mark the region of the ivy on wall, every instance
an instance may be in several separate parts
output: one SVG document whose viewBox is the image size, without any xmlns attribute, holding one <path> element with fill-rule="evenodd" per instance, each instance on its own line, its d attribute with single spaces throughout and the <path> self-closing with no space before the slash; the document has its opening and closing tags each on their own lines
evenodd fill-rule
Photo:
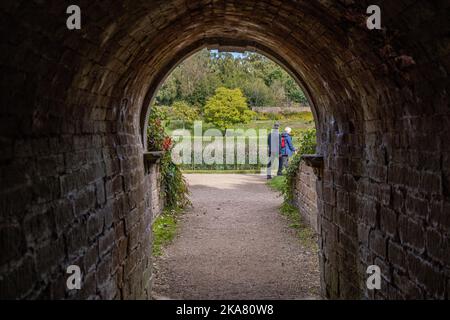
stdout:
<svg viewBox="0 0 450 320">
<path fill-rule="evenodd" d="M 296 180 L 300 164 L 302 155 L 309 154 L 314 154 L 316 150 L 316 144 L 317 146 L 316 137 L 316 129 L 311 129 L 304 132 L 299 142 L 299 146 L 298 151 L 292 158 L 286 171 L 286 180 L 282 191 L 284 199 L 286 203 L 292 203 L 294 194 L 293 188 Z"/>
<path fill-rule="evenodd" d="M 180 169 L 171 159 L 171 152 L 174 145 L 171 138 L 165 133 L 162 121 L 168 117 L 162 109 L 153 106 L 150 111 L 150 115 L 148 121 L 148 127 L 147 131 L 148 139 L 148 151 L 164 151 L 164 154 L 161 159 L 161 191 L 163 195 L 165 203 L 165 211 L 177 211 L 185 207 L 190 204 L 188 197 L 188 187 Z"/>
</svg>

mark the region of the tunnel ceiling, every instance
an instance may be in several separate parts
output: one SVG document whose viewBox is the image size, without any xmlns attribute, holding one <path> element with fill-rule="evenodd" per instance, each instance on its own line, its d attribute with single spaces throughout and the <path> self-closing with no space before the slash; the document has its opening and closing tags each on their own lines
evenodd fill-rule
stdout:
<svg viewBox="0 0 450 320">
<path fill-rule="evenodd" d="M 235 42 L 239 46 L 261 47 L 276 54 L 288 64 L 288 68 L 301 78 L 321 112 L 325 111 L 336 116 L 347 114 L 351 117 L 378 118 L 393 98 L 386 89 L 395 82 L 406 85 L 413 75 L 402 72 L 416 62 L 431 63 L 419 60 L 445 49 L 437 47 L 437 43 L 425 43 L 419 27 L 412 29 L 405 22 L 419 11 L 435 10 L 434 5 L 427 2 L 404 1 L 395 3 L 383 2 L 384 31 L 369 31 L 365 26 L 367 2 L 363 1 L 118 1 L 110 3 L 81 1 L 83 28 L 79 31 L 71 32 L 61 27 L 64 16 L 65 3 L 51 2 L 50 6 L 22 2 L 2 8 L 9 14 L 9 23 L 20 26 L 15 31 L 4 35 L 13 42 L 35 31 L 40 37 L 32 41 L 25 41 L 20 44 L 32 53 L 36 46 L 58 45 L 58 50 L 46 53 L 49 65 L 34 65 L 29 67 L 45 87 L 47 80 L 55 89 L 54 94 L 64 99 L 63 92 L 69 92 L 73 96 L 79 90 L 103 96 L 127 99 L 127 109 L 137 114 L 149 87 L 153 88 L 155 79 L 159 82 L 173 65 L 180 62 L 187 50 L 195 50 L 199 46 L 227 39 Z M 12 16 L 13 12 L 22 12 L 23 17 L 30 11 L 35 12 L 36 20 L 24 25 L 13 22 L 22 15 Z M 438 29 L 440 19 L 427 20 L 425 14 L 423 19 L 413 22 L 426 24 L 435 32 L 446 32 Z M 368 106 L 375 101 L 365 101 L 364 94 L 379 98 L 376 108 Z M 335 101 L 340 104 L 339 113 L 331 109 Z M 51 71 L 40 74 L 39 70 L 47 67 Z M 89 110 L 84 110 L 85 116 L 89 118 Z"/>
</svg>

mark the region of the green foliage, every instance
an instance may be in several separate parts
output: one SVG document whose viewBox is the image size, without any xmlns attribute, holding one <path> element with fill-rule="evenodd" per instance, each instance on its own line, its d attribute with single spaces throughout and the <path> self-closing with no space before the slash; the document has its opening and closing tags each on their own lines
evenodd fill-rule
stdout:
<svg viewBox="0 0 450 320">
<path fill-rule="evenodd" d="M 268 181 L 267 183 L 272 189 L 281 193 L 283 192 L 285 186 L 286 180 L 285 176 L 276 176 L 269 180 Z"/>
<path fill-rule="evenodd" d="M 156 103 L 159 105 L 171 105 L 173 102 L 178 96 L 178 83 L 174 77 L 169 77 L 162 85 L 158 92 L 157 96 L 156 97 Z"/>
<path fill-rule="evenodd" d="M 203 106 L 207 98 L 213 94 L 215 89 L 219 84 L 219 78 L 214 72 L 209 52 L 203 49 L 186 60 L 171 73 L 161 87 L 156 97 L 156 104 L 161 105 L 167 105 L 171 106 L 174 102 L 179 100 L 186 101 L 192 105 L 199 106 Z"/>
<path fill-rule="evenodd" d="M 291 222 L 290 227 L 296 230 L 297 235 L 303 245 L 313 250 L 317 250 L 316 236 L 314 232 L 303 220 L 299 213 L 298 208 L 293 205 L 288 201 L 284 201 L 280 208 L 280 213 L 287 218 Z M 287 181 L 286 177 L 282 176 L 277 176 L 267 182 L 268 186 L 274 190 L 283 193 L 285 189 Z"/>
<path fill-rule="evenodd" d="M 307 123 L 313 124 L 314 120 L 313 116 L 311 112 L 287 112 L 279 113 L 259 112 L 257 110 L 255 117 L 256 120 L 286 120 L 301 121 Z"/>
<path fill-rule="evenodd" d="M 286 118 L 282 115 L 284 114 L 273 113 L 263 112 L 256 112 L 255 119 L 258 120 L 282 120 Z"/>
<path fill-rule="evenodd" d="M 152 227 L 153 235 L 153 256 L 160 256 L 162 253 L 162 247 L 166 245 L 172 241 L 176 233 L 177 221 L 175 213 L 165 212 L 157 217 L 153 223 Z"/>
<path fill-rule="evenodd" d="M 173 146 L 171 138 L 166 134 L 161 121 L 167 117 L 166 113 L 160 108 L 156 106 L 152 106 L 150 110 L 147 133 L 148 137 L 148 150 L 151 151 L 166 151 L 165 152 L 161 160 L 161 188 L 164 195 L 166 209 L 176 210 L 184 207 L 190 203 L 188 199 L 188 187 L 178 166 L 174 164 L 171 158 L 171 150 Z"/>
<path fill-rule="evenodd" d="M 163 107 L 151 106 L 149 114 L 147 133 L 147 137 L 148 149 L 150 151 L 159 151 L 163 150 L 164 141 L 167 137 L 164 131 L 164 127 L 162 121 L 166 119 L 167 115 Z"/>
<path fill-rule="evenodd" d="M 161 161 L 161 167 L 162 191 L 164 195 L 165 203 L 166 208 L 174 210 L 188 206 L 190 203 L 188 196 L 189 192 L 187 182 L 186 182 L 180 169 L 177 165 L 173 163 L 170 152 L 166 152 Z"/>
<path fill-rule="evenodd" d="M 298 150 L 301 155 L 308 154 L 314 154 L 316 150 L 317 141 L 316 140 L 316 134 L 317 134 L 315 129 L 310 129 L 305 131 L 304 130 L 302 137 L 299 142 L 300 146 Z"/>
<path fill-rule="evenodd" d="M 283 113 L 284 120 L 285 119 L 301 121 L 302 121 L 306 123 L 314 123 L 314 121 L 313 114 L 310 112 L 285 112 L 287 113 Z"/>
<path fill-rule="evenodd" d="M 179 166 L 181 170 L 185 171 L 200 170 L 223 171 L 230 171 L 237 170 L 241 172 L 242 170 L 246 171 L 248 170 L 260 172 L 264 168 L 267 166 L 267 162 L 262 160 L 265 157 L 259 157 L 257 163 L 250 163 L 247 160 L 246 163 L 220 164 L 209 164 L 203 163 L 197 164 L 192 161 L 188 164 L 180 164 Z M 295 135 L 292 137 L 294 145 L 297 147 L 303 132 L 314 127 L 314 124 L 308 121 L 290 120 L 279 120 L 281 129 L 287 126 L 292 128 Z M 253 120 L 246 124 L 239 124 L 235 125 L 230 129 L 241 130 L 246 133 L 249 130 L 255 130 L 257 137 L 261 133 L 260 130 L 266 130 L 266 133 L 263 133 L 264 138 L 258 138 L 266 140 L 267 136 L 267 132 L 271 130 L 275 121 L 269 120 L 263 121 Z M 180 128 L 180 122 L 172 121 L 166 126 L 166 131 L 169 135 L 175 130 Z M 215 127 L 213 124 L 204 123 L 202 127 L 203 132 Z M 249 158 L 249 149 L 247 146 L 244 157 L 248 160 Z M 192 143 L 193 136 L 184 136 L 182 141 L 185 141 L 190 138 Z M 209 145 L 212 141 L 203 141 L 203 147 Z M 237 159 L 238 152 L 242 152 L 235 148 L 234 150 L 235 154 L 234 158 Z M 223 154 L 226 154 L 226 145 L 224 142 L 223 147 Z M 246 137 L 245 142 L 248 146 L 248 137 Z M 191 159 L 193 159 L 193 150 L 191 153 Z M 265 150 L 259 150 L 259 152 L 265 152 Z"/>
<path fill-rule="evenodd" d="M 305 95 L 292 77 L 280 66 L 266 57 L 256 53 L 246 53 L 237 57 L 229 53 L 218 53 L 204 49 L 187 59 L 174 70 L 163 84 L 156 97 L 156 105 L 171 105 L 176 101 L 182 100 L 194 106 L 202 108 L 218 87 L 232 88 L 241 88 L 250 106 L 270 106 L 294 103 L 308 103 Z"/>
<path fill-rule="evenodd" d="M 316 129 L 311 129 L 304 132 L 299 142 L 298 151 L 292 158 L 286 171 L 286 179 L 284 187 L 282 192 L 286 203 L 291 203 L 293 198 L 293 192 L 292 187 L 297 176 L 297 175 L 301 160 L 301 156 L 305 154 L 314 154 L 316 147 Z"/>
<path fill-rule="evenodd" d="M 271 91 L 269 87 L 265 83 L 263 79 L 257 78 L 252 78 L 244 83 L 243 87 L 243 91 L 248 100 L 249 105 L 253 107 L 269 106 L 274 104 L 274 99 Z"/>
<path fill-rule="evenodd" d="M 152 106 L 150 110 L 148 122 L 148 151 L 165 151 L 160 163 L 161 181 L 161 191 L 164 195 L 165 205 L 164 211 L 153 223 L 152 228 L 154 237 L 153 248 L 153 255 L 158 257 L 162 253 L 161 248 L 172 240 L 175 235 L 177 219 L 176 214 L 180 212 L 182 208 L 190 204 L 188 197 L 188 188 L 180 170 L 172 161 L 170 152 L 172 147 L 172 142 L 169 136 L 165 133 L 162 121 L 167 120 L 167 113 L 163 107 Z M 185 107 L 180 105 L 180 109 Z"/>
<path fill-rule="evenodd" d="M 274 106 L 282 106 L 288 103 L 288 99 L 286 98 L 286 94 L 283 81 L 282 79 L 276 79 L 271 83 L 270 87 L 272 98 L 274 102 Z"/>
<path fill-rule="evenodd" d="M 253 169 L 245 170 L 246 169 L 238 170 L 222 170 L 218 169 L 204 170 L 192 170 L 188 169 L 186 170 L 182 170 L 183 173 L 187 174 L 191 173 L 200 174 L 258 174 L 262 171 L 260 170 L 251 170 Z"/>
<path fill-rule="evenodd" d="M 297 208 L 292 204 L 293 198 L 293 192 L 292 187 L 297 175 L 302 155 L 315 153 L 316 141 L 316 132 L 314 128 L 309 130 L 305 131 L 299 142 L 298 153 L 291 159 L 285 176 L 276 177 L 268 181 L 267 184 L 273 189 L 282 193 L 284 197 L 284 201 L 280 209 L 280 213 L 284 216 L 291 222 L 290 227 L 296 230 L 297 235 L 303 245 L 313 250 L 317 251 L 317 247 L 316 236 L 314 232 L 303 220 Z"/>
<path fill-rule="evenodd" d="M 294 102 L 306 105 L 308 104 L 308 100 L 303 92 L 294 80 L 293 78 L 288 78 L 284 83 L 288 99 Z"/>
<path fill-rule="evenodd" d="M 234 124 L 243 123 L 248 123 L 254 115 L 254 112 L 248 109 L 247 102 L 240 89 L 229 89 L 221 87 L 216 90 L 215 95 L 208 100 L 204 108 L 204 117 L 206 121 L 215 125 L 220 129 L 225 130 Z"/>
<path fill-rule="evenodd" d="M 193 107 L 192 107 L 187 103 L 183 101 L 177 101 L 172 105 L 171 112 L 172 110 L 171 118 L 183 121 L 183 123 L 191 124 L 196 120 L 199 118 L 199 113 L 197 109 Z"/>
<path fill-rule="evenodd" d="M 299 213 L 298 208 L 286 202 L 284 202 L 280 208 L 280 213 L 284 216 L 291 222 L 290 227 L 296 230 L 296 233 L 302 244 L 312 250 L 317 251 L 318 249 L 317 245 L 316 236 L 312 228 L 307 225 L 303 220 L 303 219 Z"/>
</svg>

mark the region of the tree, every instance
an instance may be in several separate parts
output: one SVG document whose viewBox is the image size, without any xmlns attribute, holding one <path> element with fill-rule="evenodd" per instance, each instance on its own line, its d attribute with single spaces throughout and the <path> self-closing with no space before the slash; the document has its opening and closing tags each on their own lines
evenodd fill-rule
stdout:
<svg viewBox="0 0 450 320">
<path fill-rule="evenodd" d="M 226 129 L 235 124 L 242 123 L 248 123 L 254 115 L 253 111 L 249 110 L 246 100 L 240 89 L 228 89 L 220 86 L 216 91 L 214 96 L 207 100 L 204 110 L 204 116 L 206 121 L 215 125 L 219 128 L 225 131 Z"/>
<path fill-rule="evenodd" d="M 278 79 L 273 81 L 270 87 L 272 94 L 275 106 L 278 107 L 282 107 L 284 106 L 286 101 L 286 97 L 284 85 L 281 80 Z"/>
<path fill-rule="evenodd" d="M 165 106 L 171 105 L 176 98 L 178 93 L 178 87 L 177 82 L 175 77 L 169 77 L 163 84 L 158 92 L 157 96 L 156 97 L 156 104 L 161 105 L 167 105 Z"/>
<path fill-rule="evenodd" d="M 185 124 L 186 123 L 191 124 L 200 117 L 197 109 L 192 107 L 187 103 L 183 101 L 178 101 L 172 104 L 172 110 L 173 114 L 172 115 L 173 119 L 175 119 L 183 121 L 183 129 Z"/>
<path fill-rule="evenodd" d="M 295 81 L 283 68 L 263 55 L 247 52 L 245 54 L 237 55 L 230 53 L 211 51 L 204 49 L 188 58 L 173 71 L 162 86 L 156 98 L 156 105 L 171 105 L 176 101 L 180 100 L 188 102 L 192 106 L 203 108 L 208 98 L 212 96 L 218 87 L 224 87 L 230 89 L 241 88 L 250 106 L 289 105 L 292 102 L 303 103 L 307 102 L 304 94 Z"/>
<path fill-rule="evenodd" d="M 303 92 L 294 80 L 294 79 L 290 77 L 285 83 L 285 87 L 287 95 L 287 96 L 291 101 L 302 104 L 307 105 L 309 104 L 308 100 Z"/>
<path fill-rule="evenodd" d="M 156 97 L 156 103 L 159 105 L 171 105 L 176 101 L 181 100 L 186 101 L 195 106 L 203 106 L 207 98 L 214 94 L 214 91 L 220 82 L 218 76 L 214 72 L 212 65 L 213 61 L 208 50 L 202 50 L 187 59 L 176 68 L 169 76 L 163 84 Z"/>
<path fill-rule="evenodd" d="M 272 93 L 269 87 L 267 87 L 263 80 L 259 78 L 253 78 L 246 82 L 243 88 L 246 97 L 247 97 L 249 104 L 253 107 L 258 107 L 269 106 L 274 103 Z"/>
</svg>

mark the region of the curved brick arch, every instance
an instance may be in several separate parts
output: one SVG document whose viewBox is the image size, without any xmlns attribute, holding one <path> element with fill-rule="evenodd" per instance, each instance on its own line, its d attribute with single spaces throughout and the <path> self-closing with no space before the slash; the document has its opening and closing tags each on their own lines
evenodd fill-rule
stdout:
<svg viewBox="0 0 450 320">
<path fill-rule="evenodd" d="M 148 298 L 151 284 L 150 229 L 153 205 L 149 190 L 151 183 L 143 168 L 141 132 L 141 111 L 147 93 L 171 65 L 182 58 L 180 52 L 193 50 L 202 39 L 230 39 L 244 45 L 258 44 L 284 61 L 284 65 L 304 81 L 314 102 L 324 164 L 323 177 L 319 186 L 319 222 L 323 296 L 334 298 L 449 298 L 449 211 L 449 97 L 449 44 L 448 1 L 378 1 L 383 13 L 383 31 L 368 31 L 364 26 L 367 1 L 284 1 L 202 0 L 79 2 L 82 12 L 82 30 L 69 32 L 65 26 L 67 2 L 61 1 L 35 2 L 6 0 L 0 6 L 2 71 L 0 145 L 1 190 L 0 195 L 0 297 L 19 298 L 49 297 L 54 298 Z M 71 264 L 81 265 L 84 276 L 84 288 L 79 292 L 66 292 L 65 287 L 65 268 Z M 372 264 L 380 265 L 383 274 L 382 290 L 375 292 L 365 288 L 366 268 Z"/>
</svg>

